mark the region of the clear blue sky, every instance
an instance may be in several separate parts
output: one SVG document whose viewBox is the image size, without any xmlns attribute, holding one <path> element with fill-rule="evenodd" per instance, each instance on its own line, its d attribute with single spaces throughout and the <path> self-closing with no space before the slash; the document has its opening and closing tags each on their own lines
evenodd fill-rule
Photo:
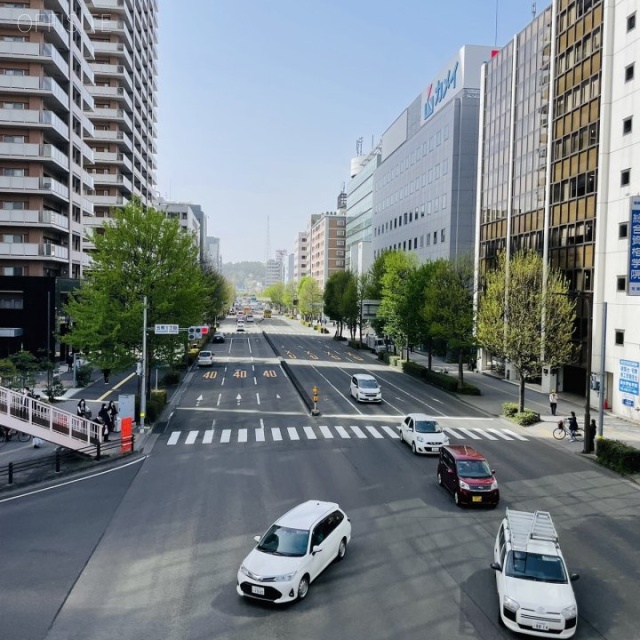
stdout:
<svg viewBox="0 0 640 640">
<path fill-rule="evenodd" d="M 220 236 L 223 261 L 266 260 L 268 216 L 271 256 L 280 248 L 292 251 L 296 233 L 305 229 L 310 214 L 334 209 L 343 183 L 348 181 L 350 159 L 355 156 L 356 140 L 363 136 L 365 153 L 371 148 L 372 137 L 376 140 L 464 44 L 503 46 L 532 20 L 532 0 L 160 0 L 158 189 L 163 198 L 200 203 L 209 219 L 209 235 Z M 551 0 L 537 0 L 538 12 L 550 5 Z"/>
</svg>

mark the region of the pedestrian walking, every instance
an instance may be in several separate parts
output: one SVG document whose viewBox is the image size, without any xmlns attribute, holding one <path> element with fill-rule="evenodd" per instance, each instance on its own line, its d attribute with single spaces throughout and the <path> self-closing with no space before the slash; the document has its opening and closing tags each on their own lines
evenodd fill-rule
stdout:
<svg viewBox="0 0 640 640">
<path fill-rule="evenodd" d="M 115 401 L 111 400 L 108 405 L 108 410 L 110 418 L 111 426 L 111 430 L 118 431 L 117 426 L 117 422 L 118 410 Z"/>
<path fill-rule="evenodd" d="M 558 395 L 554 389 L 550 394 L 549 397 L 549 402 L 551 410 L 552 416 L 556 416 L 557 405 L 558 401 Z"/>
<path fill-rule="evenodd" d="M 87 407 L 86 402 L 84 399 L 80 399 L 77 406 L 77 415 L 84 418 L 90 417 L 87 414 Z"/>
<path fill-rule="evenodd" d="M 66 372 L 71 373 L 73 370 L 73 364 L 74 358 L 72 353 L 68 353 L 66 360 L 68 368 Z"/>
<path fill-rule="evenodd" d="M 106 368 L 102 370 L 102 371 L 104 379 L 104 383 L 107 384 L 109 383 L 110 373 L 111 373 L 110 369 Z"/>
<path fill-rule="evenodd" d="M 569 441 L 573 442 L 576 441 L 576 433 L 578 429 L 578 424 L 575 412 L 571 410 L 571 413 L 568 419 L 568 427 L 570 435 Z"/>
</svg>

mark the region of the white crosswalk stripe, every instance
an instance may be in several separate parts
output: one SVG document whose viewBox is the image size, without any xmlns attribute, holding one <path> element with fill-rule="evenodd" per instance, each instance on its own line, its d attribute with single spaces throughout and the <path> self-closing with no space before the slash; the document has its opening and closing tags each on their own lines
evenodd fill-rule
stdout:
<svg viewBox="0 0 640 640">
<path fill-rule="evenodd" d="M 181 442 L 188 446 L 200 443 L 204 445 L 238 443 L 265 442 L 280 442 L 284 440 L 283 432 L 285 428 L 289 441 L 313 440 L 331 440 L 337 438 L 344 439 L 371 440 L 389 439 L 396 440 L 400 437 L 396 428 L 384 425 L 378 426 L 367 425 L 362 427 L 351 424 L 348 428 L 340 425 L 328 426 L 318 426 L 257 428 L 238 428 L 212 429 L 201 431 L 195 430 L 171 432 L 167 441 L 167 446 L 174 446 Z M 446 427 L 445 432 L 454 440 L 478 440 L 485 439 L 495 441 L 527 441 L 530 439 L 510 429 L 485 428 L 487 429 L 458 427 L 454 429 Z"/>
</svg>

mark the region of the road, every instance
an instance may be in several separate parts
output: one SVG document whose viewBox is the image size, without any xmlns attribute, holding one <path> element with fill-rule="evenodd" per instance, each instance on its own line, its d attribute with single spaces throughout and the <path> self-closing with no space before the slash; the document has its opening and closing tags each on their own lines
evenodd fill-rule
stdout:
<svg viewBox="0 0 640 640">
<path fill-rule="evenodd" d="M 636 547 L 640 501 L 638 487 L 558 444 L 472 407 L 469 399 L 460 400 L 383 366 L 368 354 L 356 352 L 326 337 L 303 331 L 277 317 L 211 348 L 216 354 L 214 367 L 191 371 L 167 426 L 148 441 L 147 458 L 123 469 L 0 504 L 0 529 L 3 533 L 0 580 L 3 597 L 0 637 L 4 640 L 148 640 L 341 638 L 400 639 L 476 638 L 490 640 L 513 637 L 499 626 L 493 573 L 489 567 L 494 539 L 504 507 L 552 512 L 570 570 L 582 574 L 575 587 L 580 613 L 576 639 L 638 639 L 640 614 L 634 601 L 640 566 Z M 259 534 L 291 506 L 310 498 L 336 500 L 349 513 L 354 535 L 344 562 L 332 566 L 312 584 L 308 599 L 283 608 L 242 600 L 235 592 L 235 571 Z M 415 456 L 394 435 L 399 416 L 408 410 L 432 413 L 448 431 L 452 441 L 470 443 L 485 454 L 496 471 L 503 499 L 498 510 L 463 510 L 435 483 L 436 458 Z M 261 332 L 266 330 L 303 385 L 319 385 L 321 417 L 311 418 Z M 380 405 L 357 405 L 348 395 L 349 374 L 368 370 L 382 382 L 384 402 Z"/>
</svg>

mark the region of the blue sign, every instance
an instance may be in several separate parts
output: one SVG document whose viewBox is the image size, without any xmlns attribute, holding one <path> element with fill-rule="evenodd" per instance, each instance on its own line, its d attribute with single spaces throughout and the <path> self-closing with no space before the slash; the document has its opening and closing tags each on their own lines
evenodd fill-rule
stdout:
<svg viewBox="0 0 640 640">
<path fill-rule="evenodd" d="M 635 395 L 640 395 L 640 390 L 639 378 L 640 370 L 640 362 L 625 360 L 620 360 L 619 392 Z"/>
<path fill-rule="evenodd" d="M 433 82 L 427 90 L 426 100 L 424 106 L 423 120 L 426 120 L 433 114 L 437 105 L 443 101 L 450 88 L 456 89 L 457 75 L 459 65 L 458 61 L 453 68 L 448 70 L 446 77 L 442 80 L 438 80 L 435 84 L 435 91 Z"/>
<path fill-rule="evenodd" d="M 634 404 L 633 400 L 628 399 L 624 398 L 622 402 L 624 406 L 633 407 L 634 405 Z"/>
<path fill-rule="evenodd" d="M 640 295 L 640 198 L 635 197 L 631 199 L 631 212 L 629 242 L 629 257 L 628 284 L 627 295 Z"/>
</svg>

